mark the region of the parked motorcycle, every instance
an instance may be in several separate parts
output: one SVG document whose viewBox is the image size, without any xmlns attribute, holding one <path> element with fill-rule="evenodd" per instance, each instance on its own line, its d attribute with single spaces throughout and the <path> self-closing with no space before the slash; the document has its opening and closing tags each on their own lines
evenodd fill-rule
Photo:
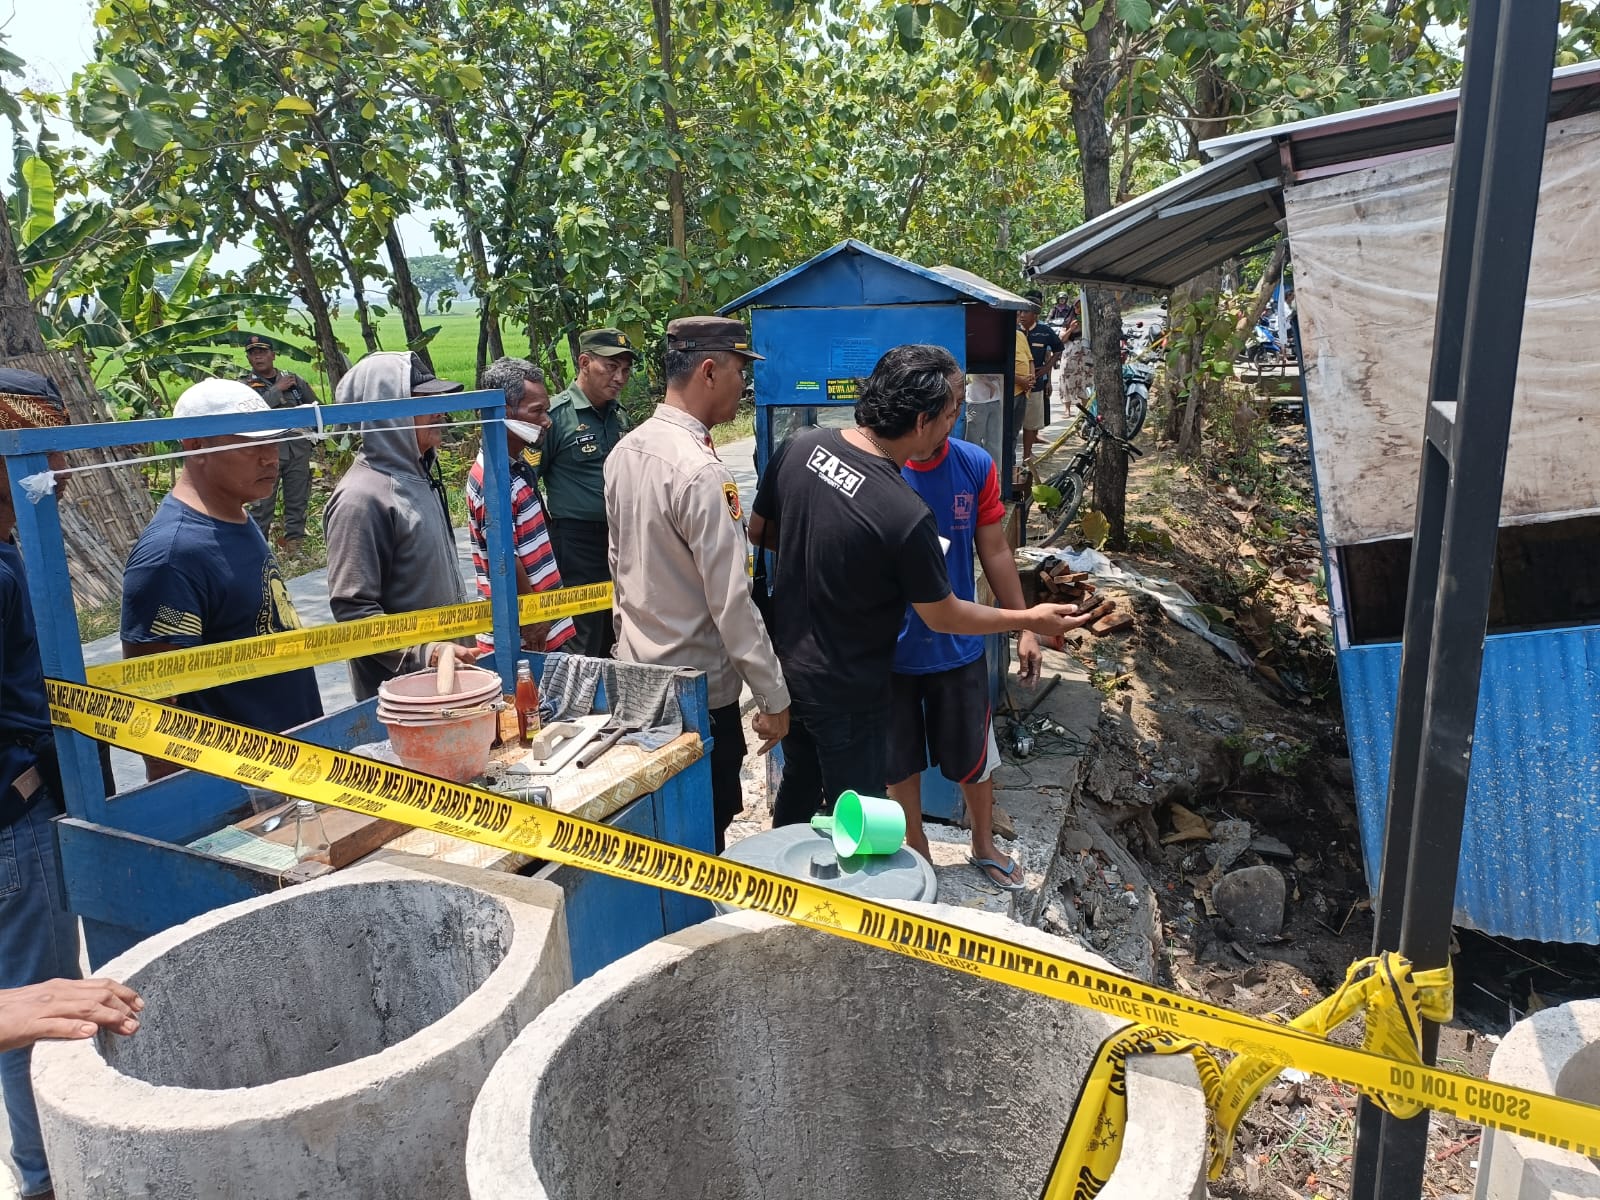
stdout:
<svg viewBox="0 0 1600 1200">
<path fill-rule="evenodd" d="M 1264 317 L 1256 325 L 1247 339 L 1243 354 L 1244 361 L 1258 368 L 1270 365 L 1282 366 L 1297 360 L 1297 354 L 1291 338 L 1280 337 L 1272 321 Z"/>
<path fill-rule="evenodd" d="M 1141 431 L 1148 416 L 1150 387 L 1154 380 L 1155 368 L 1150 363 L 1134 361 L 1125 363 L 1122 368 L 1122 379 L 1125 397 L 1125 437 L 1132 439 Z"/>
<path fill-rule="evenodd" d="M 1125 436 L 1129 438 L 1137 436 L 1148 418 L 1150 389 L 1155 377 L 1155 367 L 1149 363 L 1135 360 L 1123 362 L 1121 371 L 1124 399 Z M 1079 404 L 1080 409 L 1093 418 L 1098 411 L 1091 387 L 1088 407 Z M 1089 427 L 1087 420 L 1081 425 L 1081 433 L 1088 437 Z"/>
</svg>

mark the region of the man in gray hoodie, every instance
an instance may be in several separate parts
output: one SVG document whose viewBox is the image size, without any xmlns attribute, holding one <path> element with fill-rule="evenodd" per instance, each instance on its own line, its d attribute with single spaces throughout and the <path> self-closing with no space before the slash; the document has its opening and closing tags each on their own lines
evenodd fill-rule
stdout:
<svg viewBox="0 0 1600 1200">
<path fill-rule="evenodd" d="M 466 595 L 436 455 L 447 413 L 361 424 L 362 449 L 329 498 L 323 517 L 327 543 L 329 604 L 336 621 L 347 621 L 463 603 Z M 337 404 L 463 392 L 462 384 L 437 379 L 412 352 L 406 351 L 369 353 L 340 381 L 334 397 Z M 350 660 L 351 687 L 358 702 L 375 696 L 381 683 L 400 674 L 423 669 L 437 660 L 441 643 Z M 457 659 L 476 658 L 476 652 L 457 648 Z"/>
</svg>

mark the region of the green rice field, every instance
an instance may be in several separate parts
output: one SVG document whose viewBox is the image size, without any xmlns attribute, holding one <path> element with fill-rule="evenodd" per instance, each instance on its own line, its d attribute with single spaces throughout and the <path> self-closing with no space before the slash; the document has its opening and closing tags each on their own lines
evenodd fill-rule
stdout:
<svg viewBox="0 0 1600 1200">
<path fill-rule="evenodd" d="M 478 330 L 476 309 L 458 310 L 445 314 L 429 314 L 423 316 L 424 328 L 441 327 L 428 348 L 439 377 L 459 381 L 470 388 L 473 384 Z M 359 360 L 365 350 L 358 323 L 346 305 L 334 324 L 336 333 L 345 346 L 352 361 Z M 405 347 L 403 326 L 398 314 L 389 314 L 376 323 L 383 350 L 397 350 Z M 276 366 L 297 373 L 304 373 L 322 400 L 330 399 L 325 375 L 314 371 L 310 364 L 281 357 Z M 310 337 L 278 334 L 281 338 L 310 348 Z M 235 354 L 241 373 L 247 368 L 241 350 Z M 518 347 L 508 345 L 508 350 L 515 353 Z"/>
<path fill-rule="evenodd" d="M 469 309 L 423 315 L 424 328 L 440 327 L 429 348 L 438 375 L 473 387 L 478 330 L 476 309 Z M 333 399 L 325 374 L 311 366 L 309 336 L 275 333 L 277 337 L 307 347 L 308 359 L 302 362 L 280 355 L 276 365 L 281 369 L 305 376 L 324 403 Z M 655 401 L 649 393 L 649 382 L 643 372 L 637 372 L 623 395 L 623 405 L 637 420 L 648 414 Z M 357 361 L 365 351 L 357 321 L 346 306 L 335 323 L 335 332 L 345 345 L 352 361 Z M 732 421 L 712 431 L 717 445 L 753 434 L 753 411 L 745 409 Z M 378 334 L 384 350 L 404 348 L 403 327 L 398 314 L 391 314 L 378 321 Z M 242 348 L 232 355 L 241 375 L 247 368 Z M 513 354 L 525 349 L 508 333 L 506 337 L 508 351 Z M 182 390 L 182 384 L 174 380 L 173 396 Z"/>
</svg>

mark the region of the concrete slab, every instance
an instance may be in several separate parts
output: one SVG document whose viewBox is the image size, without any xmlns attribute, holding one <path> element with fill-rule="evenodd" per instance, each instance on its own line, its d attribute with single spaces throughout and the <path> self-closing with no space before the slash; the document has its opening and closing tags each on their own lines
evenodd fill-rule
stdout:
<svg viewBox="0 0 1600 1200">
<path fill-rule="evenodd" d="M 1600 1102 L 1600 1000 L 1580 1000 L 1538 1012 L 1514 1025 L 1494 1053 L 1488 1075 L 1493 1081 L 1594 1104 Z M 1484 1129 L 1475 1200 L 1577 1200 L 1584 1197 L 1600 1197 L 1600 1163 L 1573 1152 L 1500 1130 Z"/>
<path fill-rule="evenodd" d="M 1088 744 L 1101 712 L 1101 695 L 1089 682 L 1088 672 L 1068 654 L 1046 649 L 1041 677 L 1044 681 L 1059 673 L 1061 681 L 1035 710 L 1063 727 L 1067 732 L 1036 756 L 1019 762 L 1005 761 L 995 774 L 997 802 L 1011 818 L 1016 832 L 1015 840 L 1000 840 L 1001 849 L 1023 859 L 1028 888 L 1019 894 L 1001 889 L 968 862 L 970 839 L 967 830 L 931 823 L 926 826 L 942 904 L 1004 914 L 1030 926 L 1036 923 L 1048 895 L 1047 886 L 1058 852 L 1059 837 L 1085 764 L 1079 755 L 1067 752 Z M 1014 676 L 1009 684 L 1013 699 L 1024 706 L 1030 701 L 1031 695 L 1016 685 Z"/>
<path fill-rule="evenodd" d="M 49 1161 L 63 1197 L 250 1196 L 259 1200 L 340 1197 L 438 1198 L 465 1195 L 464 1144 L 470 1105 L 494 1061 L 517 1033 L 572 981 L 561 890 L 523 877 L 450 867 L 396 855 L 312 883 L 214 911 L 147 940 L 107 965 L 106 973 L 136 987 L 146 999 L 141 1030 L 131 1038 L 40 1044 L 34 1054 L 34 1082 Z"/>
<path fill-rule="evenodd" d="M 1077 1091 L 1102 1039 L 1121 1024 L 1115 1018 L 755 914 L 739 913 L 708 922 L 651 944 L 596 974 L 559 999 L 515 1041 L 486 1080 L 472 1116 L 467 1149 L 469 1186 L 473 1200 L 797 1200 L 850 1194 L 887 1200 L 1035 1194 L 1047 1175 Z M 1202 1197 L 1208 1122 L 1192 1061 L 1170 1057 L 1153 1066 L 1140 1062 L 1129 1084 L 1130 1120 L 1119 1165 L 1101 1196 L 1111 1200 L 1195 1200 Z M 907 909 L 1099 966 L 1109 965 L 1079 947 L 993 914 L 944 906 L 904 905 Z"/>
</svg>

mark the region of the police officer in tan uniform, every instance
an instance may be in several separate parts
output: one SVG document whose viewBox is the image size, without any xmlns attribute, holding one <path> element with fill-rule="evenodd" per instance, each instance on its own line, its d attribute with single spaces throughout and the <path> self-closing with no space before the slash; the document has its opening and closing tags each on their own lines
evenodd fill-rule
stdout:
<svg viewBox="0 0 1600 1200">
<path fill-rule="evenodd" d="M 664 363 L 667 396 L 650 418 L 620 441 L 605 461 L 604 478 L 610 566 L 615 587 L 616 657 L 628 661 L 695 668 L 707 672 L 713 748 L 711 762 L 717 852 L 723 850 L 725 829 L 743 807 L 740 774 L 745 748 L 739 705 L 741 681 L 749 684 L 759 711 L 752 724 L 764 755 L 788 732 L 789 693 L 766 627 L 752 600 L 745 521 L 737 486 L 712 446 L 710 428 L 734 417 L 743 391 L 745 365 L 756 358 L 743 323 L 722 317 L 702 316 L 677 319 L 668 325 Z"/>
</svg>

